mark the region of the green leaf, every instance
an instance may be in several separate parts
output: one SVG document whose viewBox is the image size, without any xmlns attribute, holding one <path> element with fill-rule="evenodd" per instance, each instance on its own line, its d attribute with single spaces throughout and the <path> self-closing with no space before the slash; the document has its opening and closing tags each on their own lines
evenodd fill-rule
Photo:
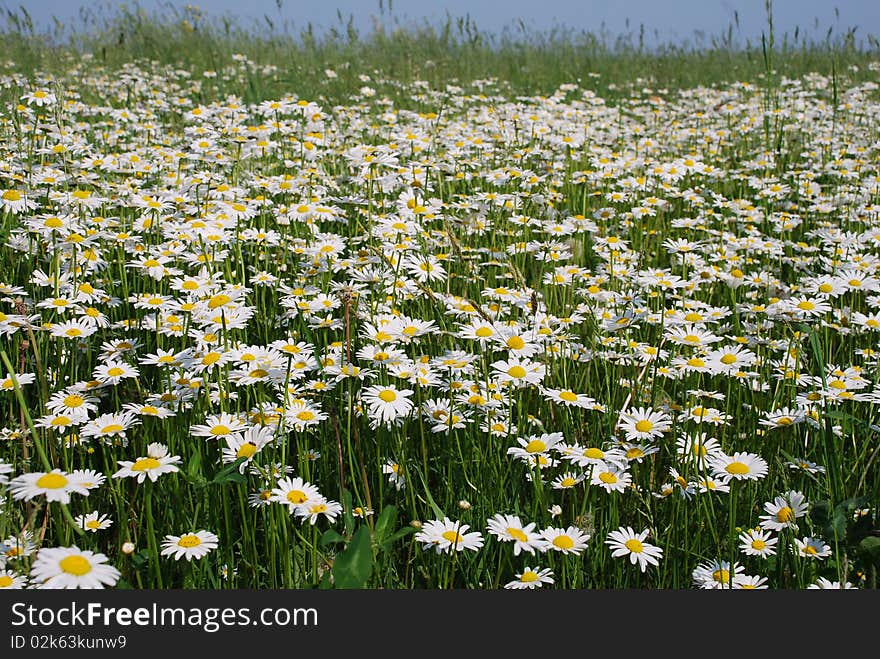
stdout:
<svg viewBox="0 0 880 659">
<path fill-rule="evenodd" d="M 321 537 L 318 544 L 322 547 L 326 547 L 328 545 L 338 543 L 346 543 L 346 538 L 333 529 L 327 529 Z"/>
<path fill-rule="evenodd" d="M 194 452 L 189 460 L 187 464 L 187 475 L 193 479 L 198 479 L 202 478 L 202 470 L 201 468 L 202 462 L 200 453 Z"/>
<path fill-rule="evenodd" d="M 402 528 L 395 533 L 386 540 L 386 544 L 389 545 L 406 536 L 416 532 L 417 530 L 415 527 L 407 526 Z"/>
<path fill-rule="evenodd" d="M 444 513 L 436 503 L 429 491 L 424 476 L 420 470 L 416 469 L 421 481 L 430 506 L 434 512 L 437 519 L 442 519 L 446 517 Z"/>
<path fill-rule="evenodd" d="M 210 484 L 223 484 L 229 482 L 233 482 L 242 483 L 246 482 L 246 477 L 238 471 L 239 466 L 245 462 L 247 458 L 243 457 L 237 459 L 215 475 Z"/>
<path fill-rule="evenodd" d="M 378 544 L 382 544 L 386 541 L 386 536 L 390 534 L 393 530 L 397 520 L 397 506 L 390 505 L 383 508 L 376 522 L 375 528 L 376 540 Z"/>
<path fill-rule="evenodd" d="M 343 491 L 343 515 L 345 534 L 346 536 L 351 537 L 354 530 L 354 521 L 352 501 L 352 495 L 347 489 Z"/>
<path fill-rule="evenodd" d="M 339 589 L 351 589 L 364 588 L 372 573 L 373 563 L 370 532 L 368 526 L 361 526 L 355 534 L 345 550 L 334 559 L 332 570 L 335 587 Z"/>
<path fill-rule="evenodd" d="M 880 562 L 880 537 L 876 536 L 870 536 L 862 539 L 857 546 L 857 549 L 868 558 L 875 562 Z"/>
</svg>

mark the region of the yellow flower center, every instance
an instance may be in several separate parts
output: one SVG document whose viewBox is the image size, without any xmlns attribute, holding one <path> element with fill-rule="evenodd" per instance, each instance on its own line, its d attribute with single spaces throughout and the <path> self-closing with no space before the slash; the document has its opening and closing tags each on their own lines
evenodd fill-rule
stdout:
<svg viewBox="0 0 880 659">
<path fill-rule="evenodd" d="M 201 361 L 203 365 L 211 365 L 219 361 L 222 355 L 219 352 L 213 351 L 206 354 Z"/>
<path fill-rule="evenodd" d="M 101 525 L 101 523 L 97 520 L 90 520 L 86 522 L 85 527 L 91 529 L 99 529 Z"/>
<path fill-rule="evenodd" d="M 101 429 L 102 434 L 111 434 L 120 432 L 124 430 L 123 426 L 119 424 L 110 424 L 106 426 Z"/>
<path fill-rule="evenodd" d="M 531 583 L 537 581 L 539 577 L 537 573 L 531 570 L 527 570 L 520 576 L 520 581 L 526 583 Z"/>
<path fill-rule="evenodd" d="M 449 542 L 455 546 L 463 540 L 462 536 L 456 531 L 453 530 L 449 530 L 442 533 L 442 537 Z"/>
<path fill-rule="evenodd" d="M 236 458 L 245 458 L 249 459 L 257 452 L 257 448 L 255 444 L 250 442 L 247 442 L 241 446 L 238 450 L 236 454 Z"/>
<path fill-rule="evenodd" d="M 723 364 L 728 365 L 735 363 L 737 361 L 737 357 L 733 354 L 728 353 L 722 356 L 720 360 Z"/>
<path fill-rule="evenodd" d="M 547 446 L 544 442 L 538 439 L 531 439 L 527 444 L 525 448 L 526 452 L 532 454 L 536 453 L 540 453 L 546 450 Z"/>
<path fill-rule="evenodd" d="M 776 513 L 776 520 L 782 523 L 786 523 L 792 520 L 794 514 L 792 509 L 786 505 Z"/>
<path fill-rule="evenodd" d="M 220 424 L 211 428 L 210 433 L 215 436 L 227 435 L 231 433 L 231 429 L 225 425 Z"/>
<path fill-rule="evenodd" d="M 741 462 L 735 461 L 727 465 L 724 469 L 729 473 L 735 475 L 741 475 L 748 474 L 750 470 L 749 469 L 748 465 Z"/>
<path fill-rule="evenodd" d="M 637 553 L 641 553 L 644 548 L 643 543 L 636 539 L 630 539 L 625 542 L 625 546 L 630 552 Z"/>
<path fill-rule="evenodd" d="M 202 544 L 202 540 L 198 536 L 194 534 L 188 534 L 181 537 L 178 541 L 178 546 L 185 548 L 191 548 L 196 547 Z"/>
<path fill-rule="evenodd" d="M 140 472 L 144 472 L 161 466 L 161 464 L 156 458 L 149 457 L 139 459 L 131 466 L 131 471 Z"/>
<path fill-rule="evenodd" d="M 304 410 L 296 413 L 296 418 L 300 420 L 305 422 L 310 421 L 314 419 L 316 415 L 312 411 L 308 410 Z"/>
<path fill-rule="evenodd" d="M 528 539 L 526 535 L 521 529 L 509 527 L 507 529 L 508 534 L 516 540 L 523 542 L 527 542 Z"/>
<path fill-rule="evenodd" d="M 518 365 L 514 365 L 508 369 L 507 373 L 512 377 L 518 379 L 524 378 L 526 375 L 526 371 L 523 367 Z"/>
<path fill-rule="evenodd" d="M 397 394 L 393 390 L 387 389 L 379 392 L 378 396 L 383 402 L 387 403 L 391 403 L 397 399 Z"/>
<path fill-rule="evenodd" d="M 493 335 L 492 329 L 484 326 L 479 328 L 475 331 L 475 335 L 481 338 L 485 338 L 489 337 Z"/>
<path fill-rule="evenodd" d="M 688 359 L 687 364 L 688 366 L 696 368 L 701 368 L 705 366 L 705 362 L 701 359 L 696 357 L 691 357 L 693 358 Z"/>
<path fill-rule="evenodd" d="M 760 539 L 756 539 L 751 542 L 751 547 L 756 550 L 760 551 L 764 550 L 766 546 L 766 542 Z"/>
<path fill-rule="evenodd" d="M 47 473 L 39 478 L 36 482 L 37 487 L 45 489 L 59 489 L 64 487 L 67 485 L 68 481 L 66 477 L 57 473 Z"/>
<path fill-rule="evenodd" d="M 651 421 L 643 419 L 639 421 L 635 424 L 635 428 L 638 432 L 643 433 L 649 432 L 653 429 L 654 425 Z"/>
<path fill-rule="evenodd" d="M 303 503 L 307 500 L 307 496 L 303 491 L 299 490 L 290 490 L 286 495 L 287 500 L 291 503 L 295 505 L 299 505 Z"/>
<path fill-rule="evenodd" d="M 568 390 L 560 391 L 559 398 L 567 402 L 574 402 L 578 400 L 577 394 Z"/>
<path fill-rule="evenodd" d="M 517 336 L 513 336 L 508 338 L 506 342 L 507 347 L 514 350 L 518 350 L 522 349 L 525 345 L 525 341 L 521 337 Z"/>
<path fill-rule="evenodd" d="M 118 377 L 123 376 L 125 372 L 123 368 L 117 367 L 112 367 L 107 371 L 107 375 L 111 377 Z"/>
<path fill-rule="evenodd" d="M 712 573 L 712 577 L 714 581 L 721 583 L 728 583 L 730 579 L 729 571 L 725 569 L 720 569 L 722 570 L 717 570 Z"/>
<path fill-rule="evenodd" d="M 22 197 L 22 193 L 16 190 L 6 190 L 2 195 L 2 199 L 6 201 L 19 201 Z"/>
<path fill-rule="evenodd" d="M 72 394 L 65 397 L 63 401 L 64 405 L 69 408 L 76 408 L 80 406 L 84 403 L 84 398 L 76 394 Z"/>
<path fill-rule="evenodd" d="M 59 566 L 63 572 L 77 576 L 82 576 L 89 573 L 92 569 L 90 562 L 87 559 L 80 555 L 72 555 L 66 557 L 59 562 Z"/>
<path fill-rule="evenodd" d="M 805 300 L 798 303 L 797 306 L 798 309 L 806 311 L 810 311 L 815 308 L 815 304 L 808 300 Z"/>
<path fill-rule="evenodd" d="M 618 482 L 618 478 L 614 473 L 610 472 L 603 472 L 599 474 L 599 478 L 603 483 L 608 484 L 613 484 Z"/>
<path fill-rule="evenodd" d="M 229 303 L 231 300 L 230 296 L 223 294 L 218 294 L 211 297 L 208 303 L 208 307 L 212 310 L 225 305 Z"/>
<path fill-rule="evenodd" d="M 556 547 L 563 550 L 570 549 L 574 547 L 574 543 L 573 539 L 566 535 L 560 535 L 553 539 L 552 544 Z"/>
<path fill-rule="evenodd" d="M 4 575 L 0 575 L 0 588 L 7 588 L 11 586 L 13 582 L 12 576 Z"/>
</svg>

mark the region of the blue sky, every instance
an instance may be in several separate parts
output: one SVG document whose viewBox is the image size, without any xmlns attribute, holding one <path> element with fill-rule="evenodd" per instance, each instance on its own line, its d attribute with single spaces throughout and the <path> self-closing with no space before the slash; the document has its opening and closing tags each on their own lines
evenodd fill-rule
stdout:
<svg viewBox="0 0 880 659">
<path fill-rule="evenodd" d="M 734 12 L 739 13 L 739 39 L 760 40 L 761 31 L 766 29 L 765 0 L 538 0 L 447 0 L 431 2 L 420 0 L 392 0 L 393 16 L 402 24 L 427 21 L 440 22 L 446 15 L 471 17 L 482 30 L 498 31 L 521 18 L 529 27 L 544 30 L 561 24 L 578 31 L 603 32 L 611 36 L 628 33 L 638 34 L 640 24 L 644 24 L 646 43 L 693 41 L 698 31 L 710 36 L 721 35 L 734 20 Z M 194 4 L 213 16 L 230 15 L 249 21 L 261 21 L 268 15 L 277 25 L 286 21 L 294 33 L 310 22 L 319 30 L 339 24 L 338 11 L 346 18 L 353 15 L 355 26 L 362 31 L 368 31 L 377 17 L 389 25 L 388 0 L 384 0 L 384 12 L 380 14 L 380 0 L 328 0 L 321 2 L 298 0 L 281 0 L 280 11 L 275 0 L 140 0 L 138 4 L 149 12 L 169 4 L 181 9 L 187 4 Z M 793 33 L 796 26 L 810 37 L 823 39 L 830 26 L 837 36 L 856 26 L 856 37 L 880 36 L 880 0 L 776 0 L 773 4 L 776 33 Z M 77 25 L 80 7 L 113 4 L 114 0 L 0 0 L 0 8 L 16 10 L 20 5 L 25 5 L 41 30 L 50 25 L 52 15 L 66 23 Z"/>
</svg>

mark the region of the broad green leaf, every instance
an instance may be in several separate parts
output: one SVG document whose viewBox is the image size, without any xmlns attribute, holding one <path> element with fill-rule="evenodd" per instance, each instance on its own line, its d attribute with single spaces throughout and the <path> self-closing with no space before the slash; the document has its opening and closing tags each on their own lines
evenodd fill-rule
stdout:
<svg viewBox="0 0 880 659">
<path fill-rule="evenodd" d="M 862 539 L 860 543 L 857 546 L 858 550 L 875 562 L 880 562 L 880 537 L 876 536 L 870 536 Z"/>
<path fill-rule="evenodd" d="M 392 532 L 397 520 L 397 506 L 390 505 L 383 508 L 376 522 L 375 528 L 376 540 L 378 544 L 384 543 L 386 536 Z"/>
<path fill-rule="evenodd" d="M 364 588 L 372 572 L 373 562 L 370 532 L 368 526 L 361 526 L 355 534 L 345 550 L 334 559 L 332 570 L 333 574 L 334 584 L 337 589 L 351 589 Z"/>
<path fill-rule="evenodd" d="M 326 547 L 328 545 L 336 543 L 346 543 L 346 538 L 333 529 L 327 529 L 321 537 L 318 544 L 322 547 Z"/>
<path fill-rule="evenodd" d="M 215 475 L 211 482 L 213 484 L 222 484 L 228 482 L 233 482 L 242 483 L 246 482 L 246 477 L 238 471 L 239 466 L 248 459 L 242 456 L 230 464 Z"/>
</svg>

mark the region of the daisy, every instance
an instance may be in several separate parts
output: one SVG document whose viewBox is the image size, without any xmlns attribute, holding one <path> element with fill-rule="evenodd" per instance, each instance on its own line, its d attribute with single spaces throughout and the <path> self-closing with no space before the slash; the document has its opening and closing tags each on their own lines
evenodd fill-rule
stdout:
<svg viewBox="0 0 880 659">
<path fill-rule="evenodd" d="M 648 564 L 659 565 L 659 560 L 662 556 L 663 552 L 662 548 L 643 542 L 649 533 L 648 528 L 637 534 L 631 527 L 621 527 L 617 530 L 610 532 L 606 542 L 613 551 L 611 556 L 618 557 L 629 555 L 630 562 L 634 565 L 638 562 L 642 572 L 645 572 Z"/>
<path fill-rule="evenodd" d="M 92 437 L 107 441 L 114 437 L 118 437 L 125 441 L 127 429 L 134 425 L 140 424 L 140 420 L 131 412 L 104 414 L 90 421 L 84 425 L 80 432 L 82 438 Z"/>
<path fill-rule="evenodd" d="M 731 588 L 731 569 L 729 561 L 720 561 L 716 559 L 715 560 L 702 563 L 695 568 L 692 573 L 692 577 L 695 585 L 703 589 L 716 589 Z M 734 579 L 742 572 L 742 567 L 739 563 L 735 563 L 733 567 Z"/>
<path fill-rule="evenodd" d="M 121 575 L 115 567 L 107 564 L 108 557 L 101 553 L 95 553 L 89 550 L 80 550 L 76 545 L 71 547 L 43 548 L 38 552 L 29 576 L 34 587 L 48 589 L 98 589 L 115 585 Z"/>
<path fill-rule="evenodd" d="M 324 421 L 328 418 L 328 414 L 322 411 L 318 404 L 312 401 L 308 401 L 303 399 L 296 399 L 291 401 L 284 413 L 284 418 L 287 425 L 297 431 L 301 431 L 309 427 L 320 425 Z"/>
<path fill-rule="evenodd" d="M 239 465 L 239 472 L 243 473 L 250 463 L 263 448 L 274 440 L 275 429 L 270 426 L 252 426 L 247 429 L 242 437 L 234 436 L 228 436 L 224 438 L 226 445 L 222 450 L 222 460 L 226 465 L 242 458 L 246 459 Z"/>
<path fill-rule="evenodd" d="M 271 501 L 288 506 L 290 514 L 294 514 L 299 507 L 320 501 L 323 497 L 315 486 L 298 477 L 291 478 L 286 477 L 277 481 L 277 487 L 272 490 L 272 494 Z"/>
<path fill-rule="evenodd" d="M 515 387 L 520 387 L 530 385 L 540 385 L 545 375 L 546 369 L 543 364 L 526 359 L 521 360 L 513 359 L 511 360 L 500 360 L 492 363 L 493 375 L 500 383 L 508 383 Z"/>
<path fill-rule="evenodd" d="M 768 464 L 760 455 L 744 452 L 735 452 L 732 456 L 722 455 L 713 458 L 709 464 L 718 479 L 730 480 L 759 480 L 768 474 Z"/>
<path fill-rule="evenodd" d="M 764 509 L 767 514 L 760 517 L 760 527 L 766 530 L 778 532 L 788 528 L 797 530 L 797 520 L 807 514 L 808 504 L 804 495 L 797 491 L 792 490 L 785 494 L 775 497 L 773 501 L 764 503 Z"/>
<path fill-rule="evenodd" d="M 515 575 L 516 579 L 505 584 L 504 589 L 533 589 L 542 587 L 545 584 L 551 584 L 554 582 L 553 573 L 549 568 L 530 567 L 526 566 L 522 572 Z"/>
<path fill-rule="evenodd" d="M 213 415 L 208 417 L 204 424 L 198 424 L 190 427 L 190 434 L 194 436 L 204 437 L 211 439 L 217 439 L 229 437 L 240 437 L 241 431 L 246 429 L 247 425 L 240 417 L 224 412 L 219 415 Z"/>
<path fill-rule="evenodd" d="M 83 392 L 76 391 L 72 389 L 57 392 L 53 394 L 46 403 L 46 407 L 52 412 L 56 414 L 61 414 L 70 415 L 84 412 L 89 413 L 94 412 L 97 408 L 98 399 Z"/>
<path fill-rule="evenodd" d="M 37 547 L 32 534 L 24 530 L 20 536 L 12 535 L 0 542 L 0 565 L 7 560 L 13 560 L 30 557 L 36 551 Z"/>
<path fill-rule="evenodd" d="M 50 330 L 50 334 L 55 337 L 78 340 L 85 338 L 97 332 L 99 327 L 95 324 L 81 320 L 70 320 L 61 323 L 53 324 Z"/>
<path fill-rule="evenodd" d="M 808 586 L 807 589 L 858 589 L 850 582 L 846 582 L 842 583 L 837 581 L 831 581 L 823 577 L 819 577 L 816 582 Z"/>
<path fill-rule="evenodd" d="M 50 472 L 38 472 L 23 474 L 13 479 L 9 484 L 9 489 L 15 499 L 28 501 L 40 495 L 45 495 L 47 502 L 56 501 L 65 504 L 70 503 L 70 494 L 75 493 L 88 496 L 89 492 L 87 488 L 75 480 L 70 478 L 70 475 L 57 468 Z"/>
<path fill-rule="evenodd" d="M 832 549 L 828 544 L 817 538 L 807 536 L 801 539 L 794 538 L 795 545 L 792 549 L 803 558 L 816 559 L 824 559 L 832 554 Z"/>
<path fill-rule="evenodd" d="M 558 432 L 557 433 L 543 434 L 539 436 L 533 435 L 523 438 L 518 436 L 517 441 L 520 447 L 511 447 L 507 449 L 507 454 L 533 463 L 537 455 L 545 455 L 563 440 L 563 434 Z"/>
<path fill-rule="evenodd" d="M 139 458 L 135 461 L 117 461 L 121 468 L 113 474 L 113 478 L 122 478 L 129 477 L 136 478 L 138 483 L 143 483 L 148 476 L 153 483 L 164 473 L 172 473 L 180 471 L 177 465 L 181 462 L 180 456 L 170 456 L 168 449 L 164 444 L 152 443 L 147 446 L 147 456 Z"/>
<path fill-rule="evenodd" d="M 621 428 L 626 434 L 626 440 L 632 442 L 643 440 L 650 440 L 655 437 L 659 437 L 671 427 L 671 417 L 666 413 L 648 408 L 641 408 L 621 413 L 619 422 Z"/>
<path fill-rule="evenodd" d="M 371 419 L 384 424 L 389 424 L 409 415 L 414 406 L 409 398 L 415 391 L 408 389 L 398 390 L 395 385 L 375 385 L 363 390 L 361 394 L 362 399 L 369 407 L 369 415 Z"/>
<path fill-rule="evenodd" d="M 772 412 L 764 413 L 759 421 L 760 424 L 772 428 L 784 428 L 804 421 L 804 411 L 799 409 L 793 410 L 786 406 Z"/>
<path fill-rule="evenodd" d="M 103 384 L 117 385 L 122 379 L 138 377 L 139 373 L 138 369 L 122 361 L 111 361 L 98 365 L 93 371 L 92 375 L 94 379 Z"/>
<path fill-rule="evenodd" d="M 820 474 L 824 474 L 826 471 L 825 467 L 816 463 L 800 458 L 796 458 L 793 460 L 785 463 L 790 469 L 804 471 L 812 475 Z"/>
<path fill-rule="evenodd" d="M 322 496 L 315 500 L 311 500 L 295 508 L 295 515 L 302 518 L 303 524 L 307 519 L 313 526 L 321 515 L 325 516 L 331 523 L 334 522 L 338 514 L 342 512 L 342 506 L 337 502 L 327 499 Z"/>
<path fill-rule="evenodd" d="M 184 556 L 188 562 L 194 559 L 200 559 L 218 546 L 218 536 L 211 532 L 204 530 L 200 530 L 193 533 L 188 533 L 180 536 L 166 535 L 162 543 L 161 556 L 173 556 L 174 560 L 179 560 Z"/>
<path fill-rule="evenodd" d="M 705 432 L 693 437 L 681 437 L 676 440 L 676 452 L 681 456 L 689 460 L 694 460 L 701 464 L 705 461 L 724 455 L 721 446 L 717 439 L 710 437 L 709 438 Z"/>
<path fill-rule="evenodd" d="M 85 515 L 79 515 L 74 518 L 77 526 L 87 531 L 95 533 L 99 530 L 107 529 L 113 524 L 113 520 L 106 514 L 100 514 L 97 510 Z"/>
<path fill-rule="evenodd" d="M 592 536 L 588 533 L 583 532 L 575 526 L 570 526 L 566 528 L 559 528 L 549 527 L 541 531 L 540 535 L 544 539 L 548 550 L 560 551 L 564 554 L 580 554 L 587 546 L 588 541 Z"/>
<path fill-rule="evenodd" d="M 462 551 L 466 549 L 475 551 L 483 546 L 483 536 L 478 532 L 472 532 L 468 533 L 469 525 L 462 525 L 457 521 L 452 521 L 447 516 L 442 520 L 432 520 L 423 524 L 422 528 L 415 536 L 415 540 L 424 544 L 424 549 L 434 548 L 438 554 L 448 551 Z"/>
<path fill-rule="evenodd" d="M 542 389 L 542 393 L 545 397 L 549 401 L 571 407 L 590 408 L 595 404 L 595 400 L 583 394 L 579 394 L 567 389 L 553 389 L 548 388 Z"/>
<path fill-rule="evenodd" d="M 591 484 L 599 486 L 609 493 L 613 491 L 623 492 L 631 483 L 631 475 L 613 462 L 599 462 L 592 467 L 591 478 Z"/>
<path fill-rule="evenodd" d="M 0 462 L 0 485 L 8 484 L 8 474 L 12 473 L 13 468 L 11 464 Z"/>
<path fill-rule="evenodd" d="M 585 474 L 577 474 L 570 472 L 566 472 L 559 475 L 553 480 L 552 485 L 553 489 L 568 489 L 574 487 L 585 480 Z"/>
<path fill-rule="evenodd" d="M 767 589 L 767 577 L 744 575 L 737 574 L 734 578 L 733 589 Z"/>
<path fill-rule="evenodd" d="M 5 589 L 13 590 L 26 588 L 27 583 L 27 578 L 11 570 L 4 570 L 0 569 L 0 590 Z"/>
<path fill-rule="evenodd" d="M 513 542 L 513 552 L 516 557 L 523 551 L 534 554 L 535 550 L 546 551 L 546 544 L 539 533 L 534 531 L 536 523 L 522 524 L 519 516 L 513 515 L 498 514 L 487 520 L 487 531 L 503 542 Z"/>
<path fill-rule="evenodd" d="M 387 460 L 382 469 L 382 473 L 388 475 L 389 484 L 390 483 L 395 486 L 395 489 L 399 491 L 403 489 L 406 483 L 402 468 L 400 464 L 392 460 Z"/>
<path fill-rule="evenodd" d="M 756 556 L 762 558 L 767 558 L 776 554 L 775 549 L 778 539 L 771 536 L 770 532 L 759 528 L 755 529 L 748 529 L 739 534 L 740 548 L 743 553 L 750 556 Z"/>
</svg>

